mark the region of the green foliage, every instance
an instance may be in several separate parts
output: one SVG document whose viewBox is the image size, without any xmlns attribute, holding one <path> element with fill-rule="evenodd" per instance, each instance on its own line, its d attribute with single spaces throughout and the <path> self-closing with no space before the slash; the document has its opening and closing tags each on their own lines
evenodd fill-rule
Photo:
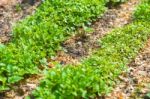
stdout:
<svg viewBox="0 0 150 99">
<path fill-rule="evenodd" d="M 5 89 L 5 87 L 22 79 L 25 74 L 35 74 L 39 72 L 38 66 L 40 66 L 43 62 L 41 61 L 48 57 L 54 56 L 56 51 L 60 50 L 61 48 L 60 44 L 69 36 L 73 34 L 73 33 L 77 27 L 81 27 L 85 24 L 89 23 L 93 20 L 102 15 L 106 8 L 105 7 L 105 1 L 103 0 L 92 0 L 92 2 L 89 0 L 45 0 L 41 6 L 37 9 L 36 13 L 31 16 L 28 17 L 24 20 L 18 23 L 13 29 L 13 37 L 12 42 L 8 44 L 5 46 L 1 44 L 0 47 L 0 83 L 1 89 Z"/>
<path fill-rule="evenodd" d="M 111 89 L 111 87 L 115 84 L 115 80 L 122 71 L 126 66 L 137 54 L 140 49 L 144 46 L 144 42 L 147 40 L 150 35 L 150 26 L 148 20 L 149 22 L 148 16 L 147 18 L 148 12 L 149 11 L 144 10 L 146 5 L 147 8 L 149 4 L 150 3 L 145 1 L 143 5 L 143 2 L 138 8 L 135 13 L 135 19 L 138 20 L 129 25 L 125 26 L 125 27 L 114 30 L 114 31 L 100 40 L 101 49 L 100 49 L 95 53 L 88 58 L 84 60 L 81 64 L 82 65 L 74 66 L 70 66 L 63 68 L 61 66 L 57 66 L 57 67 L 46 72 L 46 77 L 41 83 L 39 87 L 33 92 L 33 96 L 37 99 L 65 99 L 67 98 L 72 99 L 87 98 L 85 99 L 92 98 L 93 98 L 100 95 L 108 93 Z"/>
<path fill-rule="evenodd" d="M 149 23 L 143 22 L 135 22 L 131 24 L 122 28 L 117 29 L 113 31 L 113 32 L 106 36 L 101 40 L 100 41 L 101 49 L 100 49 L 95 53 L 88 58 L 84 60 L 83 61 L 81 65 L 77 66 L 70 66 L 63 68 L 60 65 L 55 68 L 48 71 L 50 72 L 46 72 L 46 77 L 41 83 L 39 87 L 33 92 L 33 96 L 37 99 L 67 99 L 65 98 L 72 99 L 76 99 L 83 98 L 87 99 L 92 98 L 92 99 L 97 96 L 108 93 L 111 89 L 111 87 L 115 84 L 115 80 L 117 76 L 121 73 L 129 62 L 135 57 L 139 50 L 144 44 L 144 43 L 150 35 L 150 32 Z"/>
<path fill-rule="evenodd" d="M 141 2 L 143 3 L 139 5 L 141 6 L 138 6 L 136 11 L 134 15 L 136 17 L 133 17 L 137 20 L 148 21 L 150 22 L 150 0 L 144 0 Z"/>
<path fill-rule="evenodd" d="M 122 71 L 126 66 L 136 55 L 140 49 L 144 46 L 144 42 L 147 40 L 150 35 L 150 26 L 147 17 L 148 12 L 144 12 L 145 6 L 144 7 L 145 4 L 148 8 L 147 4 L 150 4 L 145 0 L 144 4 L 142 3 L 135 12 L 135 16 L 134 16 L 137 21 L 136 21 L 131 24 L 119 29 L 114 30 L 114 31 L 100 40 L 101 49 L 100 49 L 95 53 L 88 58 L 84 60 L 83 61 L 81 65 L 77 66 L 70 66 L 62 68 L 61 66 L 57 66 L 57 67 L 46 72 L 46 77 L 41 83 L 39 87 L 33 92 L 33 96 L 37 99 L 64 99 L 68 98 L 70 99 L 89 98 L 93 98 L 100 95 L 108 93 L 111 89 L 111 87 L 115 84 L 115 80 Z M 143 9 L 144 10 L 139 10 L 139 9 Z"/>
</svg>

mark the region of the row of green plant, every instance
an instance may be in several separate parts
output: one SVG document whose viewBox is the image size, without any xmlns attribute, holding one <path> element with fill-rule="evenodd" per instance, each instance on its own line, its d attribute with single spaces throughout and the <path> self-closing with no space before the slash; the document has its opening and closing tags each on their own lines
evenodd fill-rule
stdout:
<svg viewBox="0 0 150 99">
<path fill-rule="evenodd" d="M 146 41 L 150 34 L 150 27 L 149 23 L 143 22 L 135 22 L 125 27 L 114 30 L 112 33 L 105 37 L 100 41 L 101 49 L 97 51 L 97 52 L 90 56 L 90 58 L 84 60 L 81 65 L 75 66 L 68 66 L 64 68 L 63 67 L 58 65 L 57 67 L 46 72 L 46 77 L 41 83 L 39 87 L 33 92 L 33 96 L 37 99 L 71 99 L 88 98 L 86 99 L 97 97 L 95 96 L 100 96 L 109 92 L 115 83 L 115 80 L 118 75 L 125 69 L 127 64 L 135 57 L 139 50 L 139 49 L 143 47 L 145 41 Z"/>
<path fill-rule="evenodd" d="M 139 11 L 139 9 L 144 9 L 142 5 L 146 5 L 150 3 L 145 1 L 145 3 L 140 5 L 135 12 L 135 18 L 134 22 L 122 28 L 116 29 L 106 36 L 99 41 L 100 43 L 101 48 L 96 52 L 88 58 L 83 60 L 83 61 L 80 65 L 74 66 L 67 66 L 63 68 L 59 64 L 54 68 L 46 72 L 45 73 L 46 76 L 44 80 L 42 80 L 38 88 L 34 91 L 33 92 L 32 96 L 36 99 L 76 99 L 85 98 L 87 99 L 92 98 L 106 94 L 111 91 L 112 87 L 116 84 L 116 79 L 121 72 L 127 68 L 128 63 L 136 56 L 138 52 L 144 45 L 146 41 L 150 35 L 150 25 L 147 18 L 145 16 L 149 15 L 148 14 L 147 12 L 143 12 L 143 10 Z M 140 17 L 138 16 L 144 16 L 142 17 L 138 18 Z M 26 97 L 29 98 L 31 97 Z"/>
<path fill-rule="evenodd" d="M 82 27 L 86 24 L 89 25 L 94 20 L 102 15 L 106 9 L 105 5 L 107 1 L 103 0 L 92 0 L 92 2 L 88 0 L 75 0 L 77 1 L 71 0 L 45 0 L 36 11 L 36 13 L 31 16 L 29 16 L 25 19 L 15 25 L 12 32 L 12 38 L 11 42 L 6 45 L 0 44 L 0 91 L 3 90 L 9 89 L 11 87 L 10 85 L 24 78 L 24 76 L 31 74 L 35 74 L 39 72 L 40 70 L 38 66 L 42 65 L 46 66 L 45 62 L 46 58 L 50 58 L 54 56 L 55 56 L 55 52 L 61 49 L 60 43 L 64 41 L 64 40 L 75 32 L 76 28 L 81 27 Z"/>
</svg>

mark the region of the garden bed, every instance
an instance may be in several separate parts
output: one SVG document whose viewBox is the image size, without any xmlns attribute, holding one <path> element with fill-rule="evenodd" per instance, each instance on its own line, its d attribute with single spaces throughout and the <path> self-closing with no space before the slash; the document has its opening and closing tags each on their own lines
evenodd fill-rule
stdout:
<svg viewBox="0 0 150 99">
<path fill-rule="evenodd" d="M 94 0 L 92 3 L 88 1 L 84 0 L 74 2 L 70 1 L 53 1 L 47 0 L 37 9 L 35 13 L 31 10 L 27 11 L 27 10 L 21 11 L 22 7 L 17 4 L 15 11 L 20 11 L 26 13 L 15 17 L 17 18 L 8 21 L 9 17 L 5 19 L 5 14 L 2 14 L 2 19 L 6 25 L 2 25 L 1 41 L 0 48 L 0 60 L 1 77 L 0 75 L 1 92 L 12 89 L 16 86 L 19 90 L 22 98 L 30 94 L 31 97 L 42 98 L 50 97 L 50 99 L 55 98 L 63 98 L 67 97 L 74 98 L 88 98 L 101 97 L 110 92 L 116 83 L 117 78 L 131 61 L 135 58 L 138 52 L 143 46 L 146 40 L 148 39 L 150 30 L 149 30 L 148 15 L 149 10 L 144 9 L 149 6 L 148 0 L 142 1 L 146 3 L 140 5 L 132 18 L 132 16 L 135 7 L 139 2 L 135 0 L 129 0 L 124 4 L 114 1 L 105 1 Z M 27 15 L 33 13 L 32 15 L 27 17 L 13 26 L 13 29 L 11 23 L 23 18 Z M 27 80 L 33 80 L 33 84 L 29 84 Z M 10 97 L 16 98 L 17 92 Z M 33 9 L 37 6 L 25 6 Z M 42 78 L 42 81 L 38 88 L 37 85 Z M 31 95 L 31 91 L 37 87 L 37 88 Z M 6 94 L 10 95 L 10 92 L 14 92 L 14 89 Z M 22 85 L 26 85 L 21 89 L 21 85 Z M 109 10 L 107 12 L 106 10 L 108 6 Z M 8 40 L 11 36 L 12 40 Z M 32 89 L 25 90 L 30 87 Z M 134 21 L 132 21 L 133 17 Z"/>
</svg>

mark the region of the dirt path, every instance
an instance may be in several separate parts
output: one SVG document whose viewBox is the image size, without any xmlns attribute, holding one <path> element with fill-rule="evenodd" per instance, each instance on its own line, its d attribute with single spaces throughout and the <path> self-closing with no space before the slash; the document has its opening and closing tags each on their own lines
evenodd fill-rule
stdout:
<svg viewBox="0 0 150 99">
<path fill-rule="evenodd" d="M 97 41 L 102 37 L 107 34 L 115 28 L 124 26 L 132 21 L 132 17 L 133 11 L 135 8 L 135 6 L 140 2 L 137 0 L 129 0 L 129 1 L 125 3 L 120 5 L 120 7 L 116 8 L 110 9 L 105 13 L 103 17 L 97 20 L 96 22 L 92 23 L 92 26 L 90 26 L 94 29 L 94 33 L 86 33 L 81 29 L 79 29 L 79 34 L 74 36 L 70 38 L 65 42 L 62 45 L 64 49 L 64 51 L 59 51 L 57 56 L 53 59 L 48 59 L 50 63 L 50 61 L 57 61 L 61 63 L 62 64 L 78 64 L 76 63 L 80 62 L 81 58 L 85 58 L 95 50 L 99 48 L 100 48 Z M 39 82 L 41 79 L 41 77 L 37 76 L 33 76 L 26 79 L 15 86 L 14 85 L 14 90 L 9 91 L 4 93 L 3 99 L 22 99 L 26 96 L 31 93 L 32 90 L 36 88 L 39 83 Z M 49 67 L 53 67 L 53 65 L 49 63 Z"/>
<path fill-rule="evenodd" d="M 150 84 L 150 39 L 149 39 L 146 44 L 145 47 L 139 54 L 129 65 L 129 69 L 121 75 L 119 76 L 120 80 L 118 81 L 122 82 L 118 84 L 111 94 L 107 97 L 105 98 L 108 99 L 150 99 L 150 96 L 149 98 L 145 96 L 149 91 L 150 93 L 150 86 L 147 84 Z"/>
</svg>

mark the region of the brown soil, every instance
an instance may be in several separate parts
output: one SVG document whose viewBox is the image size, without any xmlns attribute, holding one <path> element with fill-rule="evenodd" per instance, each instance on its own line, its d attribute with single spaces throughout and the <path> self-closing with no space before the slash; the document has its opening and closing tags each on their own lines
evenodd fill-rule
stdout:
<svg viewBox="0 0 150 99">
<path fill-rule="evenodd" d="M 23 99 L 30 94 L 32 90 L 34 90 L 37 86 L 38 83 L 39 85 L 39 81 L 44 77 L 41 75 L 30 75 L 30 76 L 26 78 L 28 79 L 23 80 L 18 83 L 17 82 L 14 86 L 13 84 L 13 89 L 15 90 L 10 90 L 1 94 L 0 95 L 0 99 Z"/>
<path fill-rule="evenodd" d="M 22 19 L 26 17 L 27 15 L 31 15 L 33 12 L 34 14 L 34 12 L 36 8 L 40 3 L 40 1 L 37 1 L 34 6 L 30 6 L 29 4 L 21 4 L 17 3 L 17 0 L 16 2 L 17 4 L 12 3 L 12 4 L 9 3 L 8 5 L 7 3 L 4 5 L 0 5 L 0 43 L 3 43 L 8 42 L 11 36 L 11 29 L 13 24 L 17 22 L 17 21 Z M 11 1 L 15 2 L 15 0 L 10 0 Z M 5 0 L 7 1 L 9 1 L 7 0 Z"/>
<path fill-rule="evenodd" d="M 120 82 L 113 91 L 108 97 L 105 98 L 107 99 L 150 99 L 150 96 L 149 98 L 145 96 L 149 91 L 150 93 L 150 86 L 147 84 L 150 84 L 150 38 L 147 42 L 146 46 L 145 47 L 133 61 L 129 64 L 129 69 L 120 75 L 119 79 Z"/>
</svg>

